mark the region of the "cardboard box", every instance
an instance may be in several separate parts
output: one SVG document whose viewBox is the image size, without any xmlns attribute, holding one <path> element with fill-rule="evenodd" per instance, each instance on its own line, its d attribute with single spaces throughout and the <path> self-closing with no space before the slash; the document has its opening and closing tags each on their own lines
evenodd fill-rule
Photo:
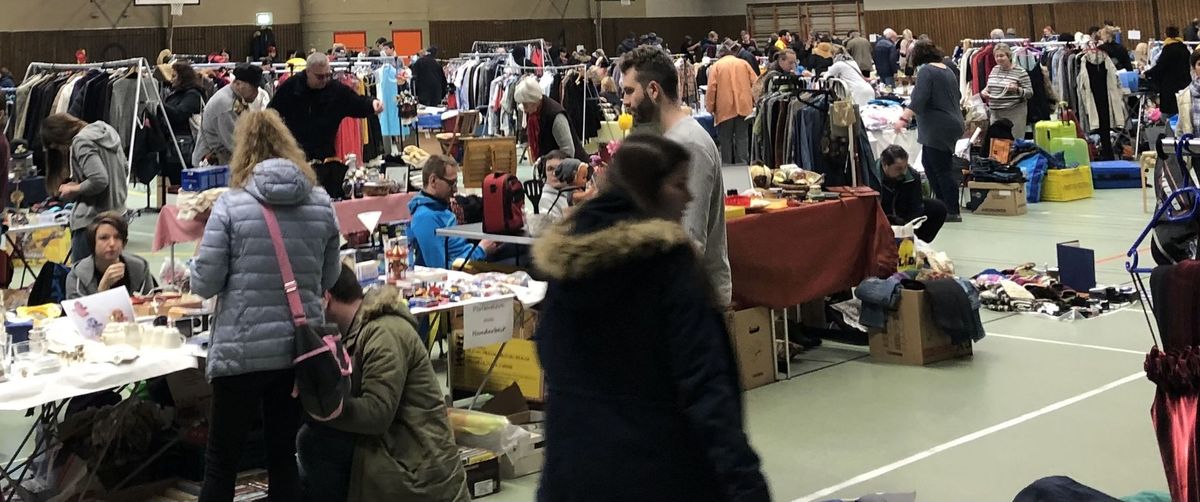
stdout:
<svg viewBox="0 0 1200 502">
<path fill-rule="evenodd" d="M 901 290 L 901 298 L 896 311 L 889 313 L 886 326 L 883 330 L 872 330 L 869 337 L 870 356 L 876 361 L 912 365 L 924 365 L 944 360 L 972 355 L 972 347 L 970 342 L 957 345 L 933 323 L 924 291 Z"/>
<path fill-rule="evenodd" d="M 537 357 L 536 346 L 532 340 L 514 338 L 503 345 L 504 349 L 484 389 L 488 392 L 499 392 L 515 383 L 519 385 L 525 398 L 537 402 L 544 402 L 546 397 L 543 372 Z M 450 367 L 450 378 L 454 389 L 474 393 L 478 388 L 501 347 L 501 344 L 467 350 L 463 349 L 462 311 L 455 311 L 451 317 L 452 334 L 451 339 L 452 345 Z"/>
<path fill-rule="evenodd" d="M 519 478 L 540 472 L 545 462 L 545 440 L 543 434 L 531 433 L 529 437 L 520 441 L 517 450 L 501 457 L 499 466 L 501 479 L 509 480 Z"/>
<path fill-rule="evenodd" d="M 972 212 L 976 214 L 1010 216 L 1017 216 L 1027 214 L 1027 202 L 1024 184 L 1010 184 L 975 182 L 969 182 L 968 187 L 972 204 L 980 199 L 983 202 Z"/>
<path fill-rule="evenodd" d="M 477 499 L 500 492 L 501 488 L 499 470 L 499 459 L 495 453 L 477 448 L 460 447 L 460 455 L 466 471 L 468 489 L 472 499 Z"/>
<path fill-rule="evenodd" d="M 775 360 L 772 337 L 770 311 L 765 308 L 753 308 L 727 314 L 727 322 L 732 344 L 735 350 L 740 374 L 740 380 L 744 390 L 749 390 L 775 382 Z"/>
</svg>

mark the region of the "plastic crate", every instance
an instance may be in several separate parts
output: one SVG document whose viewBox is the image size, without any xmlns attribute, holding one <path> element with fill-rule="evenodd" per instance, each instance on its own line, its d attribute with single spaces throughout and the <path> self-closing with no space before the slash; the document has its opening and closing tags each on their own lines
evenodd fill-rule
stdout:
<svg viewBox="0 0 1200 502">
<path fill-rule="evenodd" d="M 1097 161 L 1092 163 L 1092 173 L 1095 189 L 1102 189 L 1140 188 L 1142 181 L 1140 166 L 1137 161 L 1118 160 L 1120 161 Z"/>
<path fill-rule="evenodd" d="M 1065 162 L 1068 167 L 1090 166 L 1091 161 L 1088 146 L 1085 140 L 1077 138 L 1056 138 L 1051 140 L 1047 149 L 1051 153 L 1063 153 Z"/>
<path fill-rule="evenodd" d="M 1092 172 L 1088 165 L 1075 168 L 1069 169 L 1054 169 L 1047 171 L 1041 194 L 1041 200 L 1053 202 L 1065 202 L 1090 198 L 1094 195 Z"/>
<path fill-rule="evenodd" d="M 229 182 L 229 166 L 209 166 L 206 167 L 187 169 L 182 170 L 181 181 L 181 186 L 182 190 L 192 192 L 202 192 L 209 189 L 228 186 Z"/>
<path fill-rule="evenodd" d="M 1036 144 L 1046 149 L 1050 149 L 1050 144 L 1053 139 L 1064 138 L 1077 138 L 1076 128 L 1074 122 L 1057 120 L 1038 121 L 1034 127 Z"/>
<path fill-rule="evenodd" d="M 440 114 L 418 115 L 417 126 L 418 129 L 442 129 L 442 119 Z"/>
</svg>

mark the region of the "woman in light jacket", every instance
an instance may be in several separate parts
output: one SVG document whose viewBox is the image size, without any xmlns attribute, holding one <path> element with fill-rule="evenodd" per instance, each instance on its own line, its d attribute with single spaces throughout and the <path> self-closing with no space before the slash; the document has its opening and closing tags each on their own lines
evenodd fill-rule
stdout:
<svg viewBox="0 0 1200 502">
<path fill-rule="evenodd" d="M 119 135 L 113 127 L 102 121 L 88 123 L 69 114 L 52 114 L 42 122 L 40 136 L 44 147 L 48 150 L 57 150 L 69 159 L 69 173 L 52 173 L 48 180 L 50 187 L 62 181 L 58 188 L 58 196 L 65 201 L 74 201 L 75 205 L 70 217 L 70 228 L 72 232 L 71 257 L 75 264 L 93 255 L 86 235 L 87 229 L 101 213 L 108 211 L 126 212 L 128 165 Z"/>
<path fill-rule="evenodd" d="M 1179 135 L 1188 134 L 1195 134 L 1196 131 L 1200 131 L 1200 51 L 1191 52 L 1189 62 L 1193 79 L 1191 83 L 1176 94 L 1179 111 L 1178 122 L 1176 128 Z"/>
<path fill-rule="evenodd" d="M 204 484 L 200 501 L 231 501 L 244 443 L 256 414 L 261 408 L 266 440 L 271 500 L 301 500 L 300 484 L 295 455 L 295 442 L 301 419 L 301 405 L 291 397 L 295 377 L 292 369 L 294 328 L 274 248 L 260 207 L 267 204 L 274 209 L 309 323 L 323 323 L 322 297 L 339 277 L 339 229 L 329 196 L 321 189 L 299 146 L 274 109 L 243 114 L 235 130 L 236 143 L 231 165 L 231 191 L 221 196 L 214 205 L 192 273 L 192 291 L 205 298 L 218 297 L 207 370 L 213 392 Z"/>
</svg>

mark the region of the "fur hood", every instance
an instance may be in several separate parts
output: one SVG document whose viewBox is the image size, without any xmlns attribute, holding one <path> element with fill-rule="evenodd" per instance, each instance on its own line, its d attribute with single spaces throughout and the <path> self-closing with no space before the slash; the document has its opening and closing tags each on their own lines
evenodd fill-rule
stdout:
<svg viewBox="0 0 1200 502">
<path fill-rule="evenodd" d="M 665 254 L 681 246 L 689 246 L 691 242 L 683 227 L 678 223 L 660 219 L 619 221 L 610 226 L 588 233 L 574 233 L 574 219 L 553 226 L 533 246 L 533 259 L 539 270 L 557 280 L 579 279 L 631 261 Z"/>
<path fill-rule="evenodd" d="M 417 323 L 403 299 L 401 291 L 393 285 L 382 285 L 373 288 L 364 295 L 363 301 L 359 308 L 359 323 L 364 325 L 378 319 L 388 316 L 395 316 L 400 317 L 416 328 Z"/>
</svg>

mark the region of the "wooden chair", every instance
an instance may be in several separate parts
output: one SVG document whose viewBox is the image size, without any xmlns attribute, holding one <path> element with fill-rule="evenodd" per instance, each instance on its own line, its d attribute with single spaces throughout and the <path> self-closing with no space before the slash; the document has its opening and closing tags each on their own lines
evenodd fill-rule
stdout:
<svg viewBox="0 0 1200 502">
<path fill-rule="evenodd" d="M 455 153 L 455 148 L 460 142 L 462 138 L 474 137 L 474 133 L 480 122 L 481 118 L 480 112 L 476 110 L 469 111 L 461 111 L 456 118 L 455 130 L 451 132 L 445 132 L 437 134 L 436 137 L 442 149 L 443 154 L 457 159 L 459 157 Z"/>
</svg>

